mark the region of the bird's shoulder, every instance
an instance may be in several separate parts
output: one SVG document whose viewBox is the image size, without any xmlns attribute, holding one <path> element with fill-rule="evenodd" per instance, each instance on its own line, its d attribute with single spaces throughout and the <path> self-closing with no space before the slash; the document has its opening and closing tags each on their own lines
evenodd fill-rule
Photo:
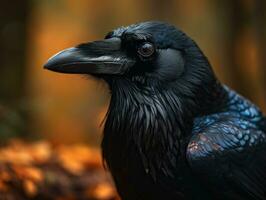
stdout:
<svg viewBox="0 0 266 200">
<path fill-rule="evenodd" d="M 199 118 L 195 120 L 191 138 L 187 148 L 188 153 L 192 154 L 189 156 L 200 157 L 208 157 L 208 153 L 218 153 L 217 156 L 222 156 L 224 151 L 225 152 L 229 151 L 232 152 L 244 153 L 246 149 L 256 148 L 260 146 L 260 145 L 265 146 L 266 144 L 266 134 L 259 128 L 257 124 L 244 118 L 239 117 L 239 116 L 232 113 L 223 113 L 219 114 L 215 114 Z M 199 155 L 196 154 L 199 153 Z M 210 156 L 213 157 L 213 155 Z"/>
<path fill-rule="evenodd" d="M 237 113 L 239 117 L 244 118 L 247 120 L 254 122 L 260 121 L 262 119 L 263 115 L 259 107 L 257 106 L 249 100 L 226 86 L 224 86 L 224 88 L 227 93 L 227 103 L 225 107 L 226 111 L 228 111 L 232 113 Z"/>
<path fill-rule="evenodd" d="M 187 159 L 190 166 L 194 172 L 203 177 L 207 178 L 210 183 L 215 185 L 218 184 L 226 190 L 228 191 L 230 197 L 235 197 L 239 194 L 244 193 L 252 199 L 265 199 L 266 185 L 266 134 L 257 126 L 257 114 L 255 113 L 243 115 L 237 109 L 237 113 L 229 109 L 227 112 L 220 113 L 202 117 L 195 119 L 192 135 L 188 144 L 186 154 Z"/>
</svg>

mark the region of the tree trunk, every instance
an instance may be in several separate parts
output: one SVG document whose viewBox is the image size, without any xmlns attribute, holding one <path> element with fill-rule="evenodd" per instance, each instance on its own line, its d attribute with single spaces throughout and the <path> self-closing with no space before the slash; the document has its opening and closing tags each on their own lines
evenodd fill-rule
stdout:
<svg viewBox="0 0 266 200">
<path fill-rule="evenodd" d="M 1 81 L 0 88 L 0 101 L 7 103 L 14 103 L 24 95 L 24 85 L 26 44 L 26 26 L 28 17 L 29 9 L 28 1 L 14 0 L 16 1 L 5 1 L 1 2 L 0 11 L 0 77 Z"/>
</svg>

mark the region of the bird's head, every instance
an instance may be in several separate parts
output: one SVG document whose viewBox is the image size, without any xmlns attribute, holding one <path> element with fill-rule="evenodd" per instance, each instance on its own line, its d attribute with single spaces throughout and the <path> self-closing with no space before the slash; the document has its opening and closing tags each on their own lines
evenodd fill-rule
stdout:
<svg viewBox="0 0 266 200">
<path fill-rule="evenodd" d="M 172 25 L 162 22 L 145 22 L 119 28 L 106 35 L 104 40 L 97 41 L 81 44 L 71 48 L 62 51 L 50 58 L 44 68 L 54 71 L 64 73 L 87 74 L 104 79 L 109 85 L 112 91 L 112 83 L 116 80 L 126 79 L 129 83 L 134 83 L 139 86 L 153 87 L 172 84 L 184 93 L 189 93 L 183 95 L 195 94 L 206 85 L 213 84 L 216 80 L 208 61 L 194 41 L 181 31 Z"/>
</svg>

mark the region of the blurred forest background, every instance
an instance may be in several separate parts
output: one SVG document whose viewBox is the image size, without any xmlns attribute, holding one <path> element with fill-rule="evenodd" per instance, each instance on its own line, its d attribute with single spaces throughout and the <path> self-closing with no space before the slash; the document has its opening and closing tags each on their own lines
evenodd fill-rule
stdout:
<svg viewBox="0 0 266 200">
<path fill-rule="evenodd" d="M 194 0 L 183 1 L 179 0 L 116 0 L 110 1 L 104 0 L 100 1 L 92 0 L 16 0 L 11 2 L 3 1 L 0 8 L 0 121 L 0 137 L 2 143 L 7 138 L 18 136 L 30 138 L 47 138 L 56 143 L 63 143 L 86 142 L 93 145 L 98 145 L 101 139 L 101 122 L 105 114 L 108 104 L 109 96 L 104 84 L 99 83 L 94 80 L 80 76 L 58 74 L 43 70 L 42 66 L 50 56 L 62 49 L 84 42 L 103 38 L 106 33 L 116 27 L 146 20 L 163 20 L 175 24 L 193 38 L 203 50 L 211 62 L 218 77 L 225 83 L 253 101 L 266 112 L 266 57 L 265 53 L 266 41 L 266 0 L 204 0 L 200 1 Z"/>
<path fill-rule="evenodd" d="M 118 199 L 110 180 L 102 170 L 99 149 L 102 128 L 100 125 L 105 115 L 110 97 L 105 85 L 87 77 L 75 75 L 57 74 L 43 69 L 43 65 L 50 56 L 63 49 L 80 43 L 103 38 L 106 33 L 117 27 L 147 20 L 161 20 L 169 22 L 179 27 L 196 41 L 209 59 L 219 79 L 257 104 L 266 112 L 266 0 L 260 0 L 114 0 L 110 1 L 104 0 L 15 0 L 1 2 L 0 13 L 0 145 L 12 138 L 21 138 L 11 141 L 8 146 L 0 147 L 0 199 L 50 199 L 71 200 L 75 199 L 112 200 Z M 31 143 L 23 143 L 21 139 L 29 141 L 38 141 Z"/>
</svg>

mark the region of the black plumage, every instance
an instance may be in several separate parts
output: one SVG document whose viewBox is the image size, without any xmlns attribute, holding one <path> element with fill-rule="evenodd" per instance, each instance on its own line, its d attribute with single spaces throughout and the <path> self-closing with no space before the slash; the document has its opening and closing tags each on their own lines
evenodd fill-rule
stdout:
<svg viewBox="0 0 266 200">
<path fill-rule="evenodd" d="M 223 199 L 266 199 L 266 120 L 260 110 L 252 103 L 220 83 L 215 76 L 207 59 L 193 40 L 173 26 L 162 22 L 146 22 L 119 28 L 107 34 L 105 40 L 87 43 L 65 50 L 51 58 L 45 67 L 56 72 L 89 74 L 104 80 L 108 83 L 111 93 L 111 100 L 105 124 L 102 146 L 103 157 L 112 174 L 119 193 L 123 199 L 128 200 Z"/>
</svg>

